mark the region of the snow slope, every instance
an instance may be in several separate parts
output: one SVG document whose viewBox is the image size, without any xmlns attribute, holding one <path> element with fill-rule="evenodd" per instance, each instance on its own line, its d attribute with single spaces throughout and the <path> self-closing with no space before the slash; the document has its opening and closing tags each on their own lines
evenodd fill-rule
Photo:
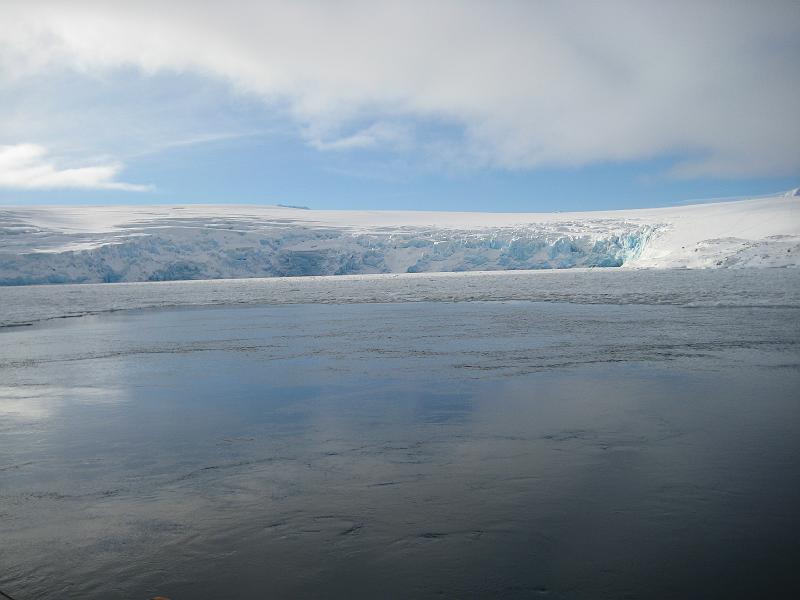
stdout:
<svg viewBox="0 0 800 600">
<path fill-rule="evenodd" d="M 317 211 L 271 206 L 207 206 L 8 207 L 0 209 L 0 285 L 79 282 L 101 282 L 378 273 L 536 269 L 581 267 L 680 268 L 775 266 L 800 266 L 800 199 L 795 191 L 781 196 L 743 201 L 653 209 L 574 213 L 467 213 L 376 211 Z"/>
</svg>

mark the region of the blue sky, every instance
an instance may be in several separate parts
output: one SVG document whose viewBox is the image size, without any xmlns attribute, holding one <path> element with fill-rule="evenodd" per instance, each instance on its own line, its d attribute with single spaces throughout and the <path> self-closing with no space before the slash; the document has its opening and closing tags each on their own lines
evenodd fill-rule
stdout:
<svg viewBox="0 0 800 600">
<path fill-rule="evenodd" d="M 668 205 L 694 199 L 761 195 L 800 186 L 800 74 L 800 3 L 671 3 L 639 2 L 584 3 L 472 2 L 343 2 L 335 4 L 295 2 L 170 3 L 168 10 L 158 3 L 9 1 L 0 12 L 0 204 L 123 203 L 282 203 L 316 208 L 513 211 L 583 210 Z"/>
</svg>

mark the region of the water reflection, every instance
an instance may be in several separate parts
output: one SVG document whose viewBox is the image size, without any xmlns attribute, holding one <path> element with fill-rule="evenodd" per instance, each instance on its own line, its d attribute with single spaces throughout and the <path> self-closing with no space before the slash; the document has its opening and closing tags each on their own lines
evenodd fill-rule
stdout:
<svg viewBox="0 0 800 600">
<path fill-rule="evenodd" d="M 159 593 L 173 598 L 468 596 L 641 597 L 698 596 L 786 589 L 800 551 L 793 535 L 794 507 L 800 499 L 798 472 L 798 320 L 780 309 L 731 313 L 663 307 L 618 307 L 522 304 L 311 306 L 131 313 L 2 333 L 0 413 L 0 507 L 2 534 L 0 587 L 21 598 L 145 598 Z M 553 367 L 569 355 L 569 367 Z"/>
<path fill-rule="evenodd" d="M 56 414 L 64 410 L 65 406 L 109 404 L 120 402 L 127 396 L 118 388 L 81 386 L 77 385 L 69 387 L 40 384 L 23 384 L 12 386 L 0 386 L 0 421 L 15 422 L 15 426 L 26 423 L 36 423 L 53 418 Z"/>
</svg>

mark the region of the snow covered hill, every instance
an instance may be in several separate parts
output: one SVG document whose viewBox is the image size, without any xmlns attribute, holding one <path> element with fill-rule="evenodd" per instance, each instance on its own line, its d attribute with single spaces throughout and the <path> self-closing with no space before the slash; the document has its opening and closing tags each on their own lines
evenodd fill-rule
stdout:
<svg viewBox="0 0 800 600">
<path fill-rule="evenodd" d="M 284 207 L 194 205 L 190 206 L 22 207 L 0 208 L 0 285 L 78 282 L 101 282 L 380 273 L 537 269 L 581 267 L 687 268 L 769 266 L 800 266 L 800 199 L 796 190 L 781 196 L 743 201 L 641 210 L 574 213 L 488 213 L 315 211 Z"/>
</svg>

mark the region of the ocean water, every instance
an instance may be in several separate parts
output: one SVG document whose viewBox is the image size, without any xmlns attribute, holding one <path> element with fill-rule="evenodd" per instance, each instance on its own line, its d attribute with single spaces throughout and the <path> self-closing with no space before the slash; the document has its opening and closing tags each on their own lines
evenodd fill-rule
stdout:
<svg viewBox="0 0 800 600">
<path fill-rule="evenodd" d="M 800 269 L 673 270 L 579 269 L 547 270 L 535 271 L 454 272 L 405 274 L 182 281 L 85 285 L 0 286 L 0 327 L 31 324 L 43 320 L 133 309 L 208 306 L 320 303 L 385 303 L 435 301 L 507 301 L 514 300 L 592 304 L 617 304 L 674 305 L 690 307 L 800 307 Z"/>
<path fill-rule="evenodd" d="M 0 290 L 0 447 L 0 589 L 17 599 L 140 598 L 383 597 L 635 598 L 792 597 L 799 593 L 800 525 L 800 280 L 794 271 L 638 272 L 395 277 L 35 287 Z"/>
</svg>

